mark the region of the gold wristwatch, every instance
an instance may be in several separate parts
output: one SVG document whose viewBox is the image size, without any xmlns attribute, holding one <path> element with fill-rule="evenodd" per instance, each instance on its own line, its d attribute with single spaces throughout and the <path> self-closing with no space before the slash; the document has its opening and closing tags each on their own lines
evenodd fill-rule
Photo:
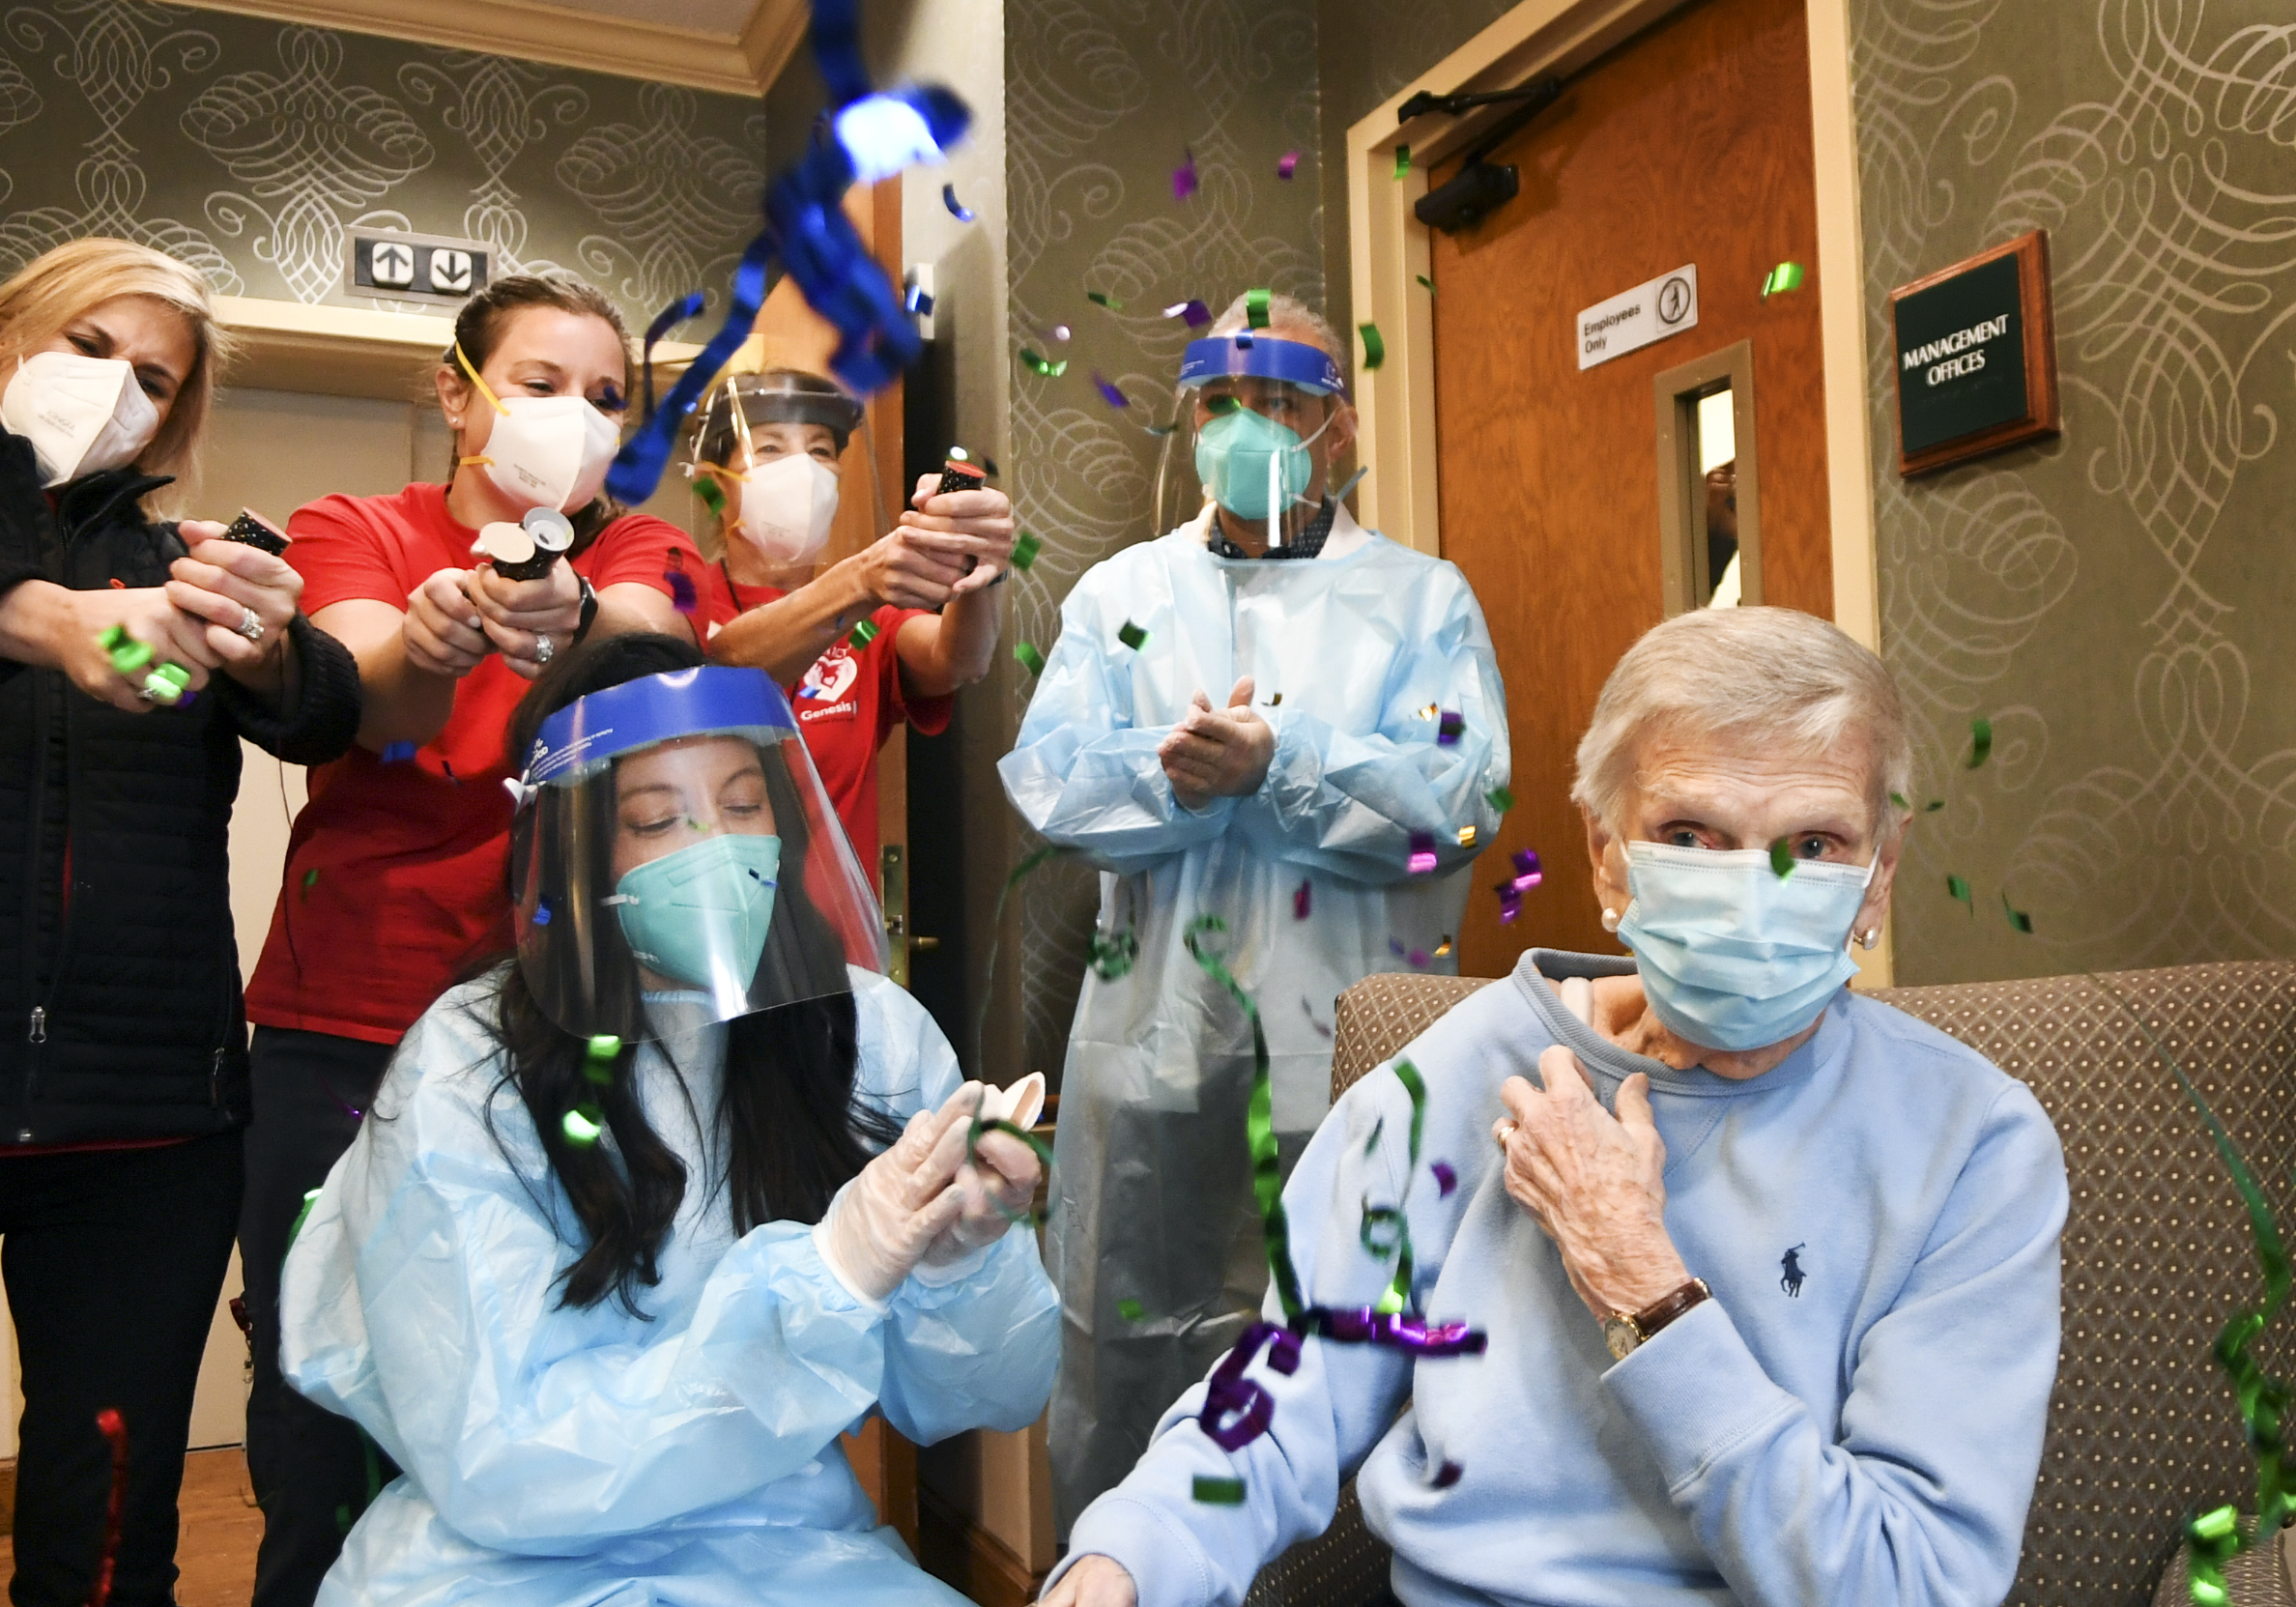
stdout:
<svg viewBox="0 0 2296 1607">
<path fill-rule="evenodd" d="M 1708 1286 L 1701 1279 L 1691 1278 L 1678 1289 L 1650 1306 L 1636 1312 L 1615 1311 L 1603 1321 L 1604 1339 L 1614 1360 L 1622 1361 L 1674 1320 L 1710 1297 Z"/>
</svg>

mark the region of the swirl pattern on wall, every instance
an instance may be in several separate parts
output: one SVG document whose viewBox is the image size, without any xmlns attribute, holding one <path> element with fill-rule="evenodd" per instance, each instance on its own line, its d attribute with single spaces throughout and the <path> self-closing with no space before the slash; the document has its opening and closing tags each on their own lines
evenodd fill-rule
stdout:
<svg viewBox="0 0 2296 1607">
<path fill-rule="evenodd" d="M 2271 0 L 2092 0 L 2081 6 L 2020 7 L 1985 0 L 1859 0 L 1852 6 L 1884 653 L 1909 696 L 1925 792 L 1948 807 L 1919 819 L 1896 901 L 1900 980 L 1925 983 L 2289 953 L 2296 930 L 2296 699 L 2271 693 L 2296 646 L 2296 599 L 2283 581 L 2296 471 L 2280 440 L 2296 348 L 2296 32 Z M 2049 230 L 2065 429 L 2061 439 L 1909 482 L 1894 473 L 1896 411 L 1885 298 L 1894 286 L 2037 226 Z M 1994 720 L 1994 760 L 1969 771 L 1969 719 Z M 1973 911 L 1946 895 L 1949 873 L 1972 884 Z M 2030 938 L 2001 918 L 2003 901 L 2032 915 Z"/>
</svg>

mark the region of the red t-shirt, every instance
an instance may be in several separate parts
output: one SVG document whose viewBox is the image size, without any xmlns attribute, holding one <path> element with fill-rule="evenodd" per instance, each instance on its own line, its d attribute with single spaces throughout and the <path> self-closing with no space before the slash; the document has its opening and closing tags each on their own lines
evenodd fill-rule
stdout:
<svg viewBox="0 0 2296 1607">
<path fill-rule="evenodd" d="M 895 640 L 904 622 L 930 613 L 886 606 L 870 617 L 878 633 L 862 648 L 841 640 L 818 658 L 789 694 L 797 725 L 853 849 L 874 886 L 879 884 L 877 756 L 891 731 L 904 722 L 928 735 L 945 731 L 954 704 L 951 697 L 904 698 Z M 732 584 L 721 566 L 711 565 L 701 574 L 701 616 L 711 632 L 744 612 L 783 598 L 782 588 Z"/>
<path fill-rule="evenodd" d="M 392 1044 L 474 961 L 512 946 L 507 889 L 508 837 L 512 815 L 502 750 L 511 714 L 530 685 L 493 654 L 457 683 L 451 716 L 440 734 L 412 757 L 388 762 L 363 747 L 309 772 L 309 800 L 293 824 L 279 903 L 246 996 L 247 1017 L 256 1023 Z M 374 599 L 401 608 L 425 578 L 443 568 L 471 567 L 476 531 L 452 519 L 441 485 L 419 483 L 385 497 L 329 496 L 298 510 L 289 522 L 289 560 L 306 583 L 301 604 L 307 615 L 347 600 Z M 687 533 L 651 516 L 632 514 L 608 526 L 571 563 L 596 589 L 636 581 L 672 594 L 666 576 L 673 560 L 691 573 L 702 564 Z"/>
</svg>

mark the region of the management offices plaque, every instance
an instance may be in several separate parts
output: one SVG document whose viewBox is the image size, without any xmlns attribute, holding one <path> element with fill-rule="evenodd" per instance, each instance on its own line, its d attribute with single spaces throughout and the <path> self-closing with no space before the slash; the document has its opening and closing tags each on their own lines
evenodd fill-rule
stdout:
<svg viewBox="0 0 2296 1607">
<path fill-rule="evenodd" d="M 1894 367 L 1899 407 L 1900 473 L 1909 477 L 2060 430 L 2046 232 L 2036 230 L 1893 291 L 1890 298 Z"/>
</svg>

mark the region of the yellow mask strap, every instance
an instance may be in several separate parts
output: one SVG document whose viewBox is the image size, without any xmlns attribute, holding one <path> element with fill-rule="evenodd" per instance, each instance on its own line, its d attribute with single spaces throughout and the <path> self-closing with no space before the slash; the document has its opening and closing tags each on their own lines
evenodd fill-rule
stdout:
<svg viewBox="0 0 2296 1607">
<path fill-rule="evenodd" d="M 456 339 L 451 348 L 454 356 L 480 394 L 498 415 L 507 415 L 508 409 L 495 394 L 470 360 Z"/>
</svg>

